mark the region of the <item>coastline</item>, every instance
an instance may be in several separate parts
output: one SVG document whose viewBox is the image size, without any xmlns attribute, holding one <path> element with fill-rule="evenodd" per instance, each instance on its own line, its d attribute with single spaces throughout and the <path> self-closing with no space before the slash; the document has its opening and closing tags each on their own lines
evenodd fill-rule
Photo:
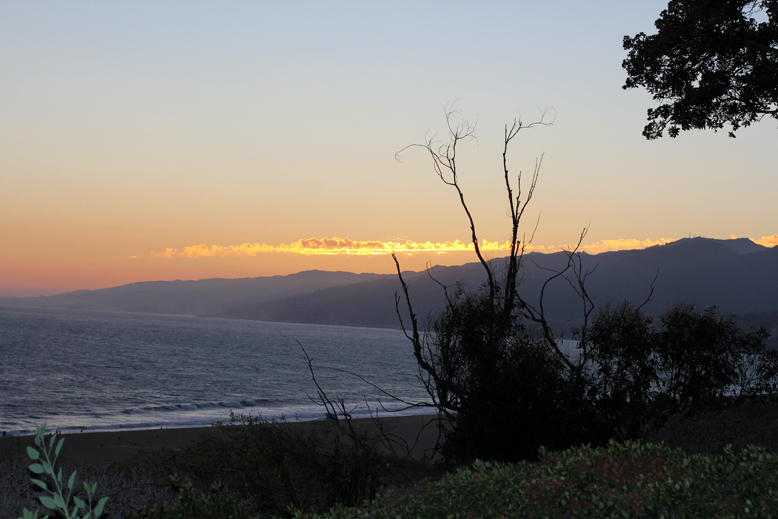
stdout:
<svg viewBox="0 0 778 519">
<path fill-rule="evenodd" d="M 75 433 L 67 433 L 57 436 L 65 440 L 59 460 L 66 466 L 90 465 L 106 462 L 122 461 L 130 458 L 142 450 L 171 449 L 178 450 L 208 436 L 223 435 L 219 427 L 210 426 L 187 428 L 168 428 Z M 427 414 L 398 416 L 382 416 L 375 422 L 369 418 L 360 418 L 352 420 L 353 425 L 375 436 L 381 428 L 412 448 L 410 455 L 417 460 L 434 447 L 438 434 L 438 430 L 435 423 L 436 416 Z M 15 452 L 24 453 L 27 446 L 34 446 L 34 435 L 0 437 L 0 456 L 4 457 Z M 313 421 L 284 422 L 284 426 L 309 428 L 314 427 L 335 427 L 335 423 L 328 420 L 317 420 Z M 391 453 L 388 449 L 379 443 L 379 449 L 386 453 Z"/>
</svg>

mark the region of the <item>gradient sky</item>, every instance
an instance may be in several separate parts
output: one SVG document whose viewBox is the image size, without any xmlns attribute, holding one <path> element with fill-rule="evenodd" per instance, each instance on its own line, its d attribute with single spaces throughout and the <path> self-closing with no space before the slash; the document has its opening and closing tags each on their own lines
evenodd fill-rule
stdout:
<svg viewBox="0 0 778 519">
<path fill-rule="evenodd" d="M 521 132 L 510 152 L 510 170 L 530 173 L 537 157 L 545 153 L 538 190 L 527 214 L 528 233 L 542 210 L 534 245 L 551 249 L 575 242 L 583 226 L 591 226 L 585 244 L 596 252 L 624 239 L 637 246 L 690 236 L 767 238 L 778 232 L 776 121 L 767 119 L 728 138 L 726 132 L 684 132 L 679 138 L 648 142 L 641 135 L 647 108 L 656 106 L 644 90 L 624 90 L 622 37 L 649 32 L 667 1 L 353 2 L 36 2 L 11 0 L 0 3 L 0 296 L 48 294 L 149 280 L 274 275 L 309 269 L 390 272 L 395 268 L 387 254 L 332 254 L 300 255 L 301 240 L 341 238 L 341 242 L 468 242 L 469 228 L 453 191 L 440 183 L 422 149 L 405 151 L 399 163 L 394 153 L 437 132 L 445 136 L 444 105 L 452 104 L 476 125 L 477 140 L 459 148 L 461 182 L 483 239 L 500 242 L 509 234 L 500 158 L 503 127 L 517 117 L 531 123 L 543 107 L 554 107 L 557 124 Z M 401 254 L 403 267 L 418 270 L 426 263 L 455 264 L 475 260 L 471 252 Z"/>
</svg>

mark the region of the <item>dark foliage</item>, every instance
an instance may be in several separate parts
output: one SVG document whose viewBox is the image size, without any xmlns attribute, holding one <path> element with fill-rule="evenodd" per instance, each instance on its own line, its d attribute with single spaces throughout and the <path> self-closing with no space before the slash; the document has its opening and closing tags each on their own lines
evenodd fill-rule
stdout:
<svg viewBox="0 0 778 519">
<path fill-rule="evenodd" d="M 179 476 L 175 475 L 170 477 L 171 486 L 179 492 L 179 501 L 172 503 L 167 502 L 143 506 L 129 515 L 126 519 L 241 519 L 245 516 L 243 510 L 234 497 L 221 493 L 221 485 L 217 483 L 213 484 L 210 492 L 200 492 L 194 489 L 191 482 L 183 481 Z"/>
<path fill-rule="evenodd" d="M 455 425 L 448 434 L 443 454 L 460 462 L 475 459 L 534 460 L 540 447 L 560 449 L 583 443 L 603 446 L 613 439 L 620 441 L 635 439 L 664 425 L 670 417 L 680 412 L 695 413 L 776 394 L 776 354 L 765 347 L 766 331 L 743 331 L 729 315 L 723 315 L 713 308 L 702 311 L 689 304 L 677 304 L 655 322 L 630 303 L 602 309 L 594 318 L 579 349 L 567 354 L 575 369 L 569 368 L 538 334 L 531 333 L 518 316 L 510 323 L 497 323 L 483 293 L 458 296 L 445 313 L 432 322 L 427 357 L 449 395 L 448 402 L 456 404 Z"/>
<path fill-rule="evenodd" d="M 447 307 L 447 311 L 430 322 L 426 359 L 436 371 L 438 400 L 447 402 L 448 410 L 456 412 L 456 426 L 448 434 L 443 449 L 443 455 L 460 462 L 476 459 L 531 459 L 536 457 L 539 444 L 558 449 L 569 445 L 569 437 L 580 435 L 575 419 L 581 400 L 574 384 L 566 376 L 565 365 L 545 347 L 542 337 L 528 331 L 522 320 L 495 310 L 485 293 L 468 294 L 460 292 Z"/>
<path fill-rule="evenodd" d="M 543 112 L 540 120 L 526 125 L 519 120 L 504 128 L 503 171 L 511 224 L 508 256 L 502 272 L 495 270 L 495 264 L 486 260 L 481 251 L 474 221 L 460 186 L 456 158 L 458 145 L 474 137 L 474 127 L 459 118 L 458 112 L 447 110 L 446 117 L 450 141 L 442 144 L 430 139 L 419 146 L 430 154 L 435 172 L 444 183 L 455 190 L 469 222 L 474 251 L 485 271 L 487 281 L 479 291 L 469 291 L 460 285 L 441 286 L 447 301 L 444 311 L 433 318 L 422 328 L 412 306 L 410 295 L 396 258 L 397 271 L 410 318 L 410 328 L 403 326 L 419 366 L 419 373 L 442 419 L 448 422 L 444 455 L 459 462 L 477 457 L 513 460 L 535 458 L 539 442 L 551 447 L 565 446 L 572 433 L 581 438 L 581 428 L 573 432 L 573 417 L 582 410 L 579 401 L 580 370 L 569 377 L 573 364 L 559 349 L 545 316 L 542 298 L 537 307 L 530 304 L 519 295 L 521 264 L 527 243 L 519 233 L 519 224 L 537 183 L 541 161 L 536 161 L 528 190 L 522 193 L 521 172 L 512 181 L 507 159 L 509 145 L 521 130 L 547 124 L 544 119 L 550 112 Z M 580 258 L 572 251 L 568 251 L 566 268 L 553 274 L 543 286 L 574 271 L 577 283 L 587 276 L 579 270 Z M 591 311 L 588 296 L 583 292 L 584 307 Z M 397 295 L 398 317 L 401 298 Z"/>
<path fill-rule="evenodd" d="M 396 296 L 397 307 L 404 298 L 411 323 L 403 328 L 413 347 L 421 378 L 442 419 L 449 422 L 443 453 L 458 462 L 481 458 L 511 461 L 536 459 L 540 446 L 557 450 L 581 443 L 603 445 L 612 440 L 636 439 L 647 431 L 661 426 L 673 413 L 693 411 L 747 397 L 775 394 L 778 377 L 778 355 L 766 350 L 766 330 L 742 331 L 730 316 L 722 315 L 714 308 L 699 312 L 693 305 L 677 304 L 660 318 L 658 324 L 627 302 L 615 308 L 607 306 L 596 314 L 585 284 L 592 271 L 585 270 L 577 248 L 565 251 L 568 261 L 557 270 L 548 269 L 537 301 L 530 301 L 519 291 L 526 243 L 518 232 L 521 218 L 536 186 L 541 161 L 537 161 L 529 189 L 522 200 L 520 173 L 515 185 L 508 174 L 507 147 L 520 130 L 534 126 L 516 122 L 504 130 L 503 171 L 511 219 L 509 256 L 501 261 L 486 261 L 480 251 L 475 223 L 459 184 L 456 157 L 458 143 L 473 137 L 473 127 L 465 122 L 455 124 L 458 113 L 446 112 L 450 141 L 441 145 L 429 140 L 421 146 L 432 156 L 434 170 L 443 182 L 455 190 L 469 222 L 474 250 L 487 275 L 487 282 L 477 290 L 440 284 L 448 304 L 422 327 L 413 310 L 409 288 L 395 259 L 403 296 Z M 575 332 L 578 348 L 568 349 L 549 323 L 544 298 L 550 283 L 565 282 L 580 303 L 582 324 Z"/>
<path fill-rule="evenodd" d="M 657 333 L 658 337 L 656 350 L 661 364 L 661 388 L 680 407 L 700 406 L 712 401 L 720 401 L 722 397 L 734 394 L 749 394 L 754 392 L 753 382 L 755 364 L 761 364 L 761 355 L 766 352 L 765 344 L 768 334 L 764 329 L 747 332 L 741 329 L 730 315 L 722 315 L 715 307 L 702 311 L 689 304 L 679 304 L 666 312 L 661 318 L 662 327 Z"/>
<path fill-rule="evenodd" d="M 676 137 L 681 130 L 700 129 L 719 130 L 730 124 L 732 138 L 736 130 L 768 116 L 778 119 L 778 0 L 671 0 L 655 24 L 658 34 L 648 36 L 642 32 L 633 37 L 625 36 L 623 45 L 629 56 L 622 64 L 628 75 L 624 88 L 645 87 L 661 105 L 648 110 L 648 121 L 642 134 L 649 139 L 661 138 L 666 128 L 670 137 Z"/>
<path fill-rule="evenodd" d="M 638 437 L 643 430 L 651 426 L 654 413 L 652 406 L 656 385 L 659 380 L 659 361 L 654 354 L 655 338 L 651 320 L 632 305 L 625 302 L 617 307 L 606 306 L 596 315 L 588 334 L 588 350 L 593 369 L 589 380 L 588 397 L 597 404 L 597 419 L 602 434 L 620 440 Z"/>
<path fill-rule="evenodd" d="M 593 370 L 589 385 L 602 430 L 614 439 L 623 440 L 638 438 L 645 432 L 660 427 L 673 413 L 698 411 L 742 402 L 746 398 L 775 394 L 776 375 L 774 353 L 766 349 L 767 332 L 763 329 L 745 331 L 736 324 L 732 316 L 721 314 L 715 307 L 701 311 L 692 304 L 680 303 L 667 310 L 656 324 L 628 302 L 615 308 L 605 307 L 594 319 L 588 337 L 588 349 Z"/>
<path fill-rule="evenodd" d="M 237 497 L 249 514 L 261 513 L 276 516 L 287 516 L 289 506 L 304 509 L 325 510 L 334 505 L 354 506 L 374 497 L 378 487 L 380 460 L 374 445 L 367 441 L 360 442 L 343 438 L 336 428 L 323 424 L 312 427 L 299 427 L 295 424 L 266 420 L 257 416 L 233 414 L 229 424 L 220 424 L 223 434 L 209 437 L 180 451 L 156 456 L 155 465 L 162 481 L 167 482 L 169 474 L 177 474 L 191 483 L 194 490 L 206 493 L 215 480 L 220 482 L 225 493 Z"/>
</svg>

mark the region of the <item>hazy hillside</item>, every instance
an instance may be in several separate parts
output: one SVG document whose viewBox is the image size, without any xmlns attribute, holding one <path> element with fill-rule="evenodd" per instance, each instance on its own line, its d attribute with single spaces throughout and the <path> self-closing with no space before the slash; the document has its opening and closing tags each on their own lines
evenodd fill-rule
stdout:
<svg viewBox="0 0 778 519">
<path fill-rule="evenodd" d="M 270 302 L 259 302 L 252 305 L 232 308 L 217 315 L 225 317 L 287 322 L 299 322 L 380 327 L 399 327 L 393 293 L 401 291 L 401 286 L 396 275 L 387 275 L 376 280 L 325 289 L 309 294 L 286 298 Z M 406 272 L 403 278 L 409 284 L 415 311 L 420 315 L 441 308 L 445 302 L 442 290 L 426 272 Z M 474 263 L 456 267 L 436 267 L 430 272 L 440 281 L 450 285 L 461 279 L 476 287 L 482 282 L 483 268 L 480 264 Z M 400 309 L 406 310 L 403 302 Z"/>
<path fill-rule="evenodd" d="M 582 255 L 585 269 L 593 270 L 587 285 L 590 295 L 597 306 L 626 300 L 642 303 L 649 294 L 652 281 L 658 273 L 651 300 L 645 307 L 647 312 L 657 316 L 669 305 L 677 301 L 693 301 L 704 307 L 716 305 L 723 310 L 737 314 L 778 311 L 778 248 L 769 249 L 746 240 L 717 240 L 694 238 L 641 250 L 612 252 L 596 255 Z M 389 276 L 371 281 L 321 290 L 310 294 L 231 308 L 219 316 L 277 321 L 396 327 L 398 323 L 393 294 L 401 289 L 396 277 Z M 549 275 L 547 269 L 558 269 L 564 266 L 567 257 L 562 253 L 550 254 L 533 253 L 525 256 L 521 290 L 530 303 L 537 303 L 542 284 Z M 573 326 L 580 316 L 581 303 L 563 280 L 558 280 L 546 290 L 548 314 L 558 327 Z M 441 288 L 427 273 L 408 273 L 406 277 L 416 314 L 424 315 L 439 310 L 445 302 Z M 452 286 L 458 281 L 475 291 L 486 280 L 481 264 L 472 263 L 458 267 L 435 267 L 430 274 L 440 283 Z"/>
<path fill-rule="evenodd" d="M 228 308 L 307 293 L 326 288 L 356 283 L 381 277 L 375 274 L 356 274 L 345 272 L 327 272 L 313 270 L 285 276 L 259 277 L 255 278 L 160 281 L 141 282 L 98 290 L 81 290 L 58 295 L 26 298 L 0 298 L 0 305 L 13 306 L 67 308 L 77 309 L 194 315 L 210 315 L 222 312 Z"/>
<path fill-rule="evenodd" d="M 148 282 L 92 291 L 80 291 L 48 297 L 0 299 L 2 305 L 49 307 L 199 315 L 271 321 L 390 327 L 398 327 L 394 295 L 401 288 L 396 275 L 356 274 L 344 272 L 305 271 L 294 275 L 239 279 L 212 279 L 196 281 Z M 657 275 L 653 295 L 645 310 L 656 316 L 676 301 L 692 301 L 703 307 L 716 306 L 731 313 L 774 315 L 778 308 L 778 246 L 770 249 L 745 239 L 729 240 L 691 238 L 642 250 L 623 251 L 583 256 L 584 269 L 592 271 L 587 283 L 588 292 L 597 306 L 627 300 L 640 303 L 649 295 L 651 283 Z M 423 317 L 442 308 L 445 301 L 440 284 L 453 286 L 459 281 L 468 290 L 478 290 L 485 280 L 484 269 L 478 262 L 454 267 L 435 267 L 429 272 L 409 272 L 404 274 L 416 313 Z M 565 253 L 551 254 L 531 253 L 524 258 L 520 291 L 531 304 L 536 304 L 542 284 L 553 270 L 561 269 L 566 263 Z M 559 279 L 546 289 L 546 309 L 549 318 L 560 331 L 575 325 L 581 314 L 581 303 L 564 280 Z M 494 260 L 495 269 L 499 272 L 503 259 Z M 405 313 L 405 303 L 401 302 L 401 311 Z"/>
</svg>

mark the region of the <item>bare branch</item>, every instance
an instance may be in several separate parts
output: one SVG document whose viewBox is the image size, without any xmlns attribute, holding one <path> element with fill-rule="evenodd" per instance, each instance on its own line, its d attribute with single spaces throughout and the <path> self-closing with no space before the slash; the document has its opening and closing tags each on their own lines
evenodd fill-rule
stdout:
<svg viewBox="0 0 778 519">
<path fill-rule="evenodd" d="M 648 297 L 646 297 L 646 300 L 642 302 L 638 308 L 638 312 L 651 301 L 651 296 L 655 295 L 654 294 L 654 283 L 655 285 L 657 279 L 659 279 L 659 270 L 657 267 L 656 272 L 656 276 L 655 274 L 654 279 L 651 283 L 651 290 L 648 294 Z"/>
<path fill-rule="evenodd" d="M 313 399 L 310 395 L 307 395 L 310 400 L 318 405 L 325 407 L 327 418 L 334 420 L 337 423 L 339 423 L 339 414 L 345 418 L 350 429 L 352 428 L 350 423 L 351 417 L 350 412 L 346 410 L 344 401 L 334 402 L 328 397 L 326 393 L 317 381 L 313 367 L 312 360 L 300 342 L 296 341 L 302 350 L 305 358 L 308 365 L 312 380 L 317 390 L 318 400 Z"/>
<path fill-rule="evenodd" d="M 549 285 L 559 278 L 569 281 L 565 276 L 567 272 L 571 270 L 575 271 L 576 261 L 580 247 L 588 231 L 588 226 L 582 230 L 578 241 L 574 248 L 565 251 L 568 259 L 567 263 L 562 270 L 556 271 L 538 266 L 538 268 L 552 272 L 552 275 L 545 280 L 541 287 L 540 295 L 537 308 L 523 300 L 522 311 L 524 316 L 541 327 L 542 334 L 547 344 L 554 352 L 561 361 L 571 370 L 580 373 L 580 366 L 573 363 L 568 356 L 560 348 L 557 342 L 557 339 L 550 326 L 545 311 L 545 301 L 546 291 Z M 584 319 L 587 321 L 593 307 L 593 305 L 585 292 L 581 295 L 584 299 Z M 586 306 L 587 300 L 591 305 L 587 313 Z"/>
<path fill-rule="evenodd" d="M 425 359 L 422 350 L 422 345 L 419 332 L 418 319 L 413 311 L 407 285 L 403 279 L 399 263 L 393 251 L 391 254 L 396 266 L 396 268 L 410 316 L 412 329 L 412 336 L 405 335 L 412 341 L 414 354 L 419 366 L 432 376 L 436 385 L 440 383 L 435 369 Z"/>
</svg>

